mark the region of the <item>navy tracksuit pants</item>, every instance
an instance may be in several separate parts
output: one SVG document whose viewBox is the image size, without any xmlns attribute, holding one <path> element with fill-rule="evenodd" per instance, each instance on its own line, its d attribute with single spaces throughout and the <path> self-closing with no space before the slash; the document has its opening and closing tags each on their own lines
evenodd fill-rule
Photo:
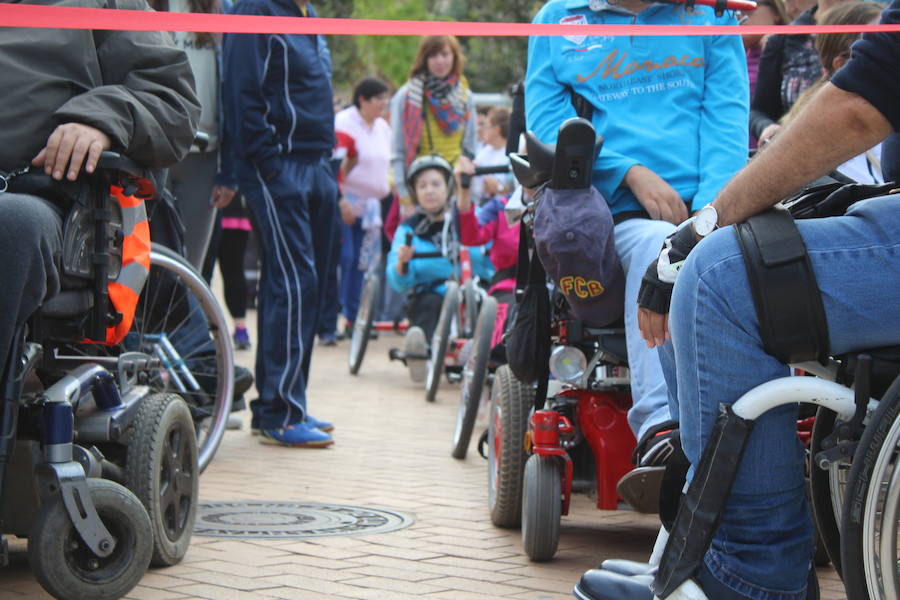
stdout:
<svg viewBox="0 0 900 600">
<path fill-rule="evenodd" d="M 283 427 L 302 421 L 306 413 L 306 391 L 312 350 L 320 316 L 331 255 L 336 216 L 337 186 L 328 160 L 329 156 L 284 155 L 282 171 L 270 181 L 265 181 L 258 172 L 243 168 L 240 174 L 240 186 L 254 215 L 261 243 L 262 267 L 259 285 L 256 378 L 259 399 L 251 402 L 251 411 L 262 429 Z"/>
</svg>

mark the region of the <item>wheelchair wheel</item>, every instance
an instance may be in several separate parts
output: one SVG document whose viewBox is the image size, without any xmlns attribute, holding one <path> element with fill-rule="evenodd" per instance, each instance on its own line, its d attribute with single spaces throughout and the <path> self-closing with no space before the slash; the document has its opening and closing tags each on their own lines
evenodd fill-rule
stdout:
<svg viewBox="0 0 900 600">
<path fill-rule="evenodd" d="M 179 394 L 187 403 L 192 413 L 198 441 L 198 465 L 201 472 L 209 465 L 221 441 L 233 399 L 234 373 L 233 349 L 227 323 L 219 303 L 202 277 L 179 255 L 164 247 L 153 244 L 150 274 L 140 298 L 133 327 L 123 344 L 123 350 L 145 352 L 161 358 L 163 368 L 151 375 L 149 383 L 156 392 L 170 391 Z"/>
<path fill-rule="evenodd" d="M 145 372 L 120 374 L 120 380 L 149 386 L 155 392 L 175 392 L 187 402 L 193 418 L 198 442 L 200 473 L 210 464 L 222 438 L 233 399 L 234 381 L 233 349 L 227 323 L 219 303 L 200 274 L 178 254 L 158 244 L 153 244 L 150 258 L 151 268 L 138 302 L 132 327 L 125 340 L 116 346 L 77 344 L 72 346 L 72 351 L 89 357 L 118 356 L 127 352 L 139 352 L 159 359 L 161 367 Z"/>
<path fill-rule="evenodd" d="M 465 458 L 477 416 L 488 374 L 487 372 L 497 308 L 496 298 L 487 297 L 482 304 L 474 330 L 474 349 L 464 365 L 459 405 L 453 439 L 452 456 L 458 459 Z"/>
<path fill-rule="evenodd" d="M 462 321 L 460 329 L 462 337 L 466 338 L 470 338 L 474 337 L 474 331 L 477 326 L 477 320 L 480 308 L 479 295 L 476 285 L 473 279 L 469 279 L 462 287 L 462 297 L 463 309 L 461 313 Z"/>
<path fill-rule="evenodd" d="M 843 579 L 849 600 L 894 600 L 900 596 L 900 548 L 897 525 L 900 518 L 900 377 L 893 383 L 879 403 L 864 432 L 854 456 L 847 486 L 847 493 L 842 512 L 841 562 Z"/>
<path fill-rule="evenodd" d="M 28 542 L 28 555 L 32 570 L 42 586 L 54 597 L 66 600 L 72 599 L 111 600 L 123 597 L 138 583 L 150 563 L 152 551 L 152 537 L 150 521 L 142 504 L 128 489 L 111 481 L 99 479 L 88 479 L 87 484 L 91 499 L 103 524 L 114 537 L 117 546 L 108 557 L 98 557 L 85 546 L 71 522 L 60 494 L 56 494 L 42 505 L 34 520 Z"/>
<path fill-rule="evenodd" d="M 350 342 L 348 362 L 350 374 L 356 375 L 360 369 L 371 333 L 377 310 L 377 304 L 381 294 L 381 279 L 373 272 L 366 280 L 361 296 L 359 308 L 352 332 Z"/>
<path fill-rule="evenodd" d="M 535 454 L 529 457 L 525 465 L 522 513 L 522 541 L 526 553 L 532 561 L 548 561 L 556 554 L 560 533 L 560 525 L 562 501 L 561 492 L 561 478 L 559 461 L 554 457 L 546 457 Z"/>
<path fill-rule="evenodd" d="M 810 495 L 813 515 L 817 533 L 817 547 L 815 559 L 816 566 L 824 566 L 823 551 L 840 577 L 842 572 L 840 558 L 840 537 L 839 524 L 841 520 L 840 512 L 843 502 L 850 465 L 849 461 L 843 461 L 832 464 L 827 471 L 815 466 L 814 458 L 821 449 L 822 440 L 833 431 L 836 415 L 833 411 L 820 407 L 816 413 L 810 445 L 811 463 L 809 473 Z"/>
<path fill-rule="evenodd" d="M 447 350 L 451 334 L 451 328 L 459 305 L 459 285 L 453 281 L 448 281 L 445 285 L 446 289 L 438 322 L 432 337 L 427 367 L 426 390 L 426 400 L 434 403 L 442 374 Z"/>
<path fill-rule="evenodd" d="M 491 400 L 490 423 L 488 437 L 488 502 L 492 524 L 499 527 L 511 528 L 520 527 L 522 515 L 522 503 L 523 473 L 527 456 L 523 446 L 528 426 L 528 416 L 534 401 L 534 391 L 532 387 L 516 379 L 509 366 L 503 365 L 495 371 Z"/>
<path fill-rule="evenodd" d="M 154 546 L 152 566 L 170 566 L 180 562 L 188 550 L 193 530 L 198 499 L 199 473 L 197 462 L 197 446 L 190 410 L 178 395 L 163 393 L 149 396 L 141 402 L 128 443 L 125 472 L 127 486 L 143 502 L 151 521 Z"/>
</svg>

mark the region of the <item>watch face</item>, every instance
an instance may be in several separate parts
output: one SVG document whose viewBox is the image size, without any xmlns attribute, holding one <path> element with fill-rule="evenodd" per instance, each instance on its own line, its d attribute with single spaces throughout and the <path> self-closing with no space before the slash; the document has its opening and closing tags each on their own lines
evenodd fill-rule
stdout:
<svg viewBox="0 0 900 600">
<path fill-rule="evenodd" d="M 697 235 L 704 237 L 708 235 L 716 228 L 718 215 L 715 209 L 710 206 L 706 206 L 697 213 L 695 220 L 694 228 Z"/>
</svg>

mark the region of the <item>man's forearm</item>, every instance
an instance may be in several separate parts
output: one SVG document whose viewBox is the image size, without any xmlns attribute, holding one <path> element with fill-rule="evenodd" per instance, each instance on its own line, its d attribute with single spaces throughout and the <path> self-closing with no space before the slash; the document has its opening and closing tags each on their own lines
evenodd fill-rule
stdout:
<svg viewBox="0 0 900 600">
<path fill-rule="evenodd" d="M 844 162 L 876 145 L 892 132 L 891 125 L 881 113 L 862 97 L 842 90 L 828 82 L 815 96 L 791 125 L 783 130 L 765 150 L 726 185 L 713 203 L 718 213 L 720 226 L 739 222 L 773 205 L 809 182 L 827 173 Z"/>
</svg>

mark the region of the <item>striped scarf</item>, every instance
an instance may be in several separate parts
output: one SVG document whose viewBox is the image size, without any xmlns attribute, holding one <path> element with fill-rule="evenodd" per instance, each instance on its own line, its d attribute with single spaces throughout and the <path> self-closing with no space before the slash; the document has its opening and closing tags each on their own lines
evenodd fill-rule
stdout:
<svg viewBox="0 0 900 600">
<path fill-rule="evenodd" d="M 427 74 L 414 76 L 408 83 L 402 116 L 402 125 L 404 133 L 406 153 L 405 162 L 407 167 L 418 154 L 423 130 L 423 98 L 427 101 L 440 128 L 445 134 L 452 134 L 469 119 L 468 104 L 469 89 L 466 80 L 452 75 L 442 79 Z"/>
</svg>

